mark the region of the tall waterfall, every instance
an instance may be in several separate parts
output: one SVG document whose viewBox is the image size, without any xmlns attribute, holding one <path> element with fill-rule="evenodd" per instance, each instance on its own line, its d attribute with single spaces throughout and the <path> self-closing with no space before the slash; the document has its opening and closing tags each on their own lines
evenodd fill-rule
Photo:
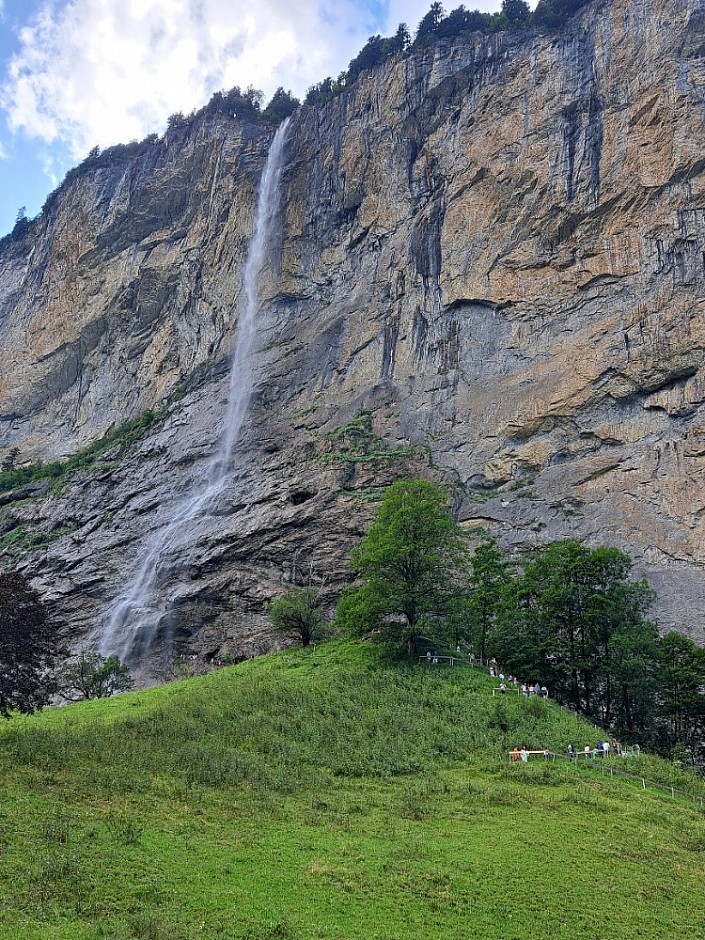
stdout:
<svg viewBox="0 0 705 940">
<path fill-rule="evenodd" d="M 171 610 L 172 598 L 159 595 L 159 586 L 170 573 L 169 546 L 187 523 L 207 514 L 222 490 L 230 474 L 232 458 L 247 410 L 254 380 L 252 358 L 257 333 L 258 287 L 259 276 L 266 261 L 270 238 L 279 207 L 279 188 L 287 120 L 278 129 L 271 145 L 259 187 L 253 234 L 243 274 L 244 305 L 239 319 L 230 373 L 228 402 L 222 436 L 217 450 L 211 459 L 203 484 L 195 488 L 176 505 L 169 523 L 156 531 L 148 540 L 132 583 L 113 603 L 109 620 L 99 640 L 99 650 L 104 655 L 118 655 L 122 660 L 136 661 L 152 647 L 163 619 Z"/>
</svg>

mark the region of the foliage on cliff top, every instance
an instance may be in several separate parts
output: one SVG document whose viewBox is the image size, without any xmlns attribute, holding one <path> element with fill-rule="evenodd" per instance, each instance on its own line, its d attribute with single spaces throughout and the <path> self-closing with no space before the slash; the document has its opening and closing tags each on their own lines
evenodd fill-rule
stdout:
<svg viewBox="0 0 705 940">
<path fill-rule="evenodd" d="M 591 0 L 539 0 L 533 13 L 525 0 L 503 0 L 501 11 L 492 14 L 466 8 L 462 5 L 446 14 L 441 3 L 436 0 L 419 23 L 413 41 L 406 23 L 400 23 L 393 37 L 371 36 L 363 47 L 336 79 L 329 76 L 309 88 L 304 102 L 308 105 L 324 104 L 354 84 L 360 75 L 375 68 L 396 55 L 407 55 L 439 40 L 457 38 L 477 33 L 490 34 L 502 31 L 517 32 L 533 28 L 556 30 L 564 28 L 573 15 Z M 68 171 L 62 182 L 46 199 L 39 217 L 50 211 L 64 186 L 85 173 L 102 168 L 114 168 L 157 152 L 156 147 L 165 145 L 170 132 L 191 127 L 195 121 L 218 114 L 248 122 L 278 125 L 299 107 L 300 101 L 280 85 L 268 105 L 263 108 L 263 93 L 251 85 L 243 91 L 238 85 L 227 91 L 216 91 L 207 104 L 187 115 L 179 112 L 170 115 L 163 138 L 154 132 L 143 139 L 104 148 L 94 147 L 82 162 Z M 12 232 L 0 239 L 0 244 L 22 243 L 32 233 L 35 220 L 29 220 L 21 208 Z"/>
<path fill-rule="evenodd" d="M 500 12 L 490 13 L 467 9 L 463 4 L 446 15 L 442 4 L 435 0 L 418 25 L 413 42 L 406 24 L 402 23 L 392 37 L 371 36 L 363 48 L 350 62 L 347 70 L 343 70 L 335 80 L 329 76 L 308 89 L 304 103 L 308 105 L 320 105 L 330 100 L 352 85 L 363 72 L 370 71 L 396 55 L 408 55 L 442 40 L 466 37 L 474 33 L 491 34 L 504 31 L 523 32 L 531 28 L 555 30 L 564 28 L 573 15 L 591 0 L 540 0 L 533 12 L 525 0 L 503 0 Z"/>
<path fill-rule="evenodd" d="M 490 938 L 582 940 L 604 922 L 611 940 L 695 937 L 705 928 L 701 875 L 705 840 L 705 816 L 684 801 L 601 775 L 609 764 L 576 767 L 565 762 L 510 765 L 505 752 L 516 743 L 562 750 L 568 740 L 593 743 L 598 731 L 542 700 L 492 699 L 489 676 L 465 666 L 452 669 L 387 662 L 377 647 L 336 642 L 241 664 L 198 680 L 18 718 L 0 729 L 3 756 L 0 877 L 0 940 L 78 940 L 146 938 L 233 940 L 333 940 Z M 672 765 L 642 757 L 621 763 L 687 789 L 698 785 Z"/>
</svg>

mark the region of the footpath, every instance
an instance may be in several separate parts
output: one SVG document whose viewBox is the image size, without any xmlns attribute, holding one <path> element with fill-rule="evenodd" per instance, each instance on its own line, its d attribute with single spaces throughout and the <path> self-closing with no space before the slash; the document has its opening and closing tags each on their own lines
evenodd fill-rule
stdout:
<svg viewBox="0 0 705 940">
<path fill-rule="evenodd" d="M 619 753 L 593 758 L 592 751 L 588 760 L 583 752 L 577 752 L 573 755 L 556 753 L 547 749 L 535 750 L 524 750 L 526 757 L 521 758 L 521 751 L 513 750 L 508 752 L 509 760 L 513 763 L 525 763 L 532 757 L 552 761 L 565 761 L 574 766 L 577 772 L 585 771 L 592 774 L 599 772 L 603 776 L 617 777 L 640 785 L 642 789 L 652 788 L 670 794 L 673 799 L 679 797 L 691 802 L 705 811 L 705 797 L 675 788 L 623 770 L 615 766 L 615 762 L 628 758 L 638 757 L 640 752 L 638 748 L 625 748 Z M 494 677 L 500 677 L 495 665 L 486 664 L 477 660 L 469 662 L 459 655 L 453 656 L 441 656 L 434 653 L 419 657 L 419 662 L 426 662 L 436 665 L 447 664 L 448 666 L 467 665 L 487 672 Z M 528 697 L 522 689 L 508 684 L 503 687 L 492 688 L 492 696 L 516 693 L 521 697 Z M 565 706 L 555 702 L 553 704 L 565 711 L 572 711 Z M 540 697 L 549 698 L 545 693 Z M 597 726 L 593 725 L 597 731 L 601 730 Z"/>
</svg>

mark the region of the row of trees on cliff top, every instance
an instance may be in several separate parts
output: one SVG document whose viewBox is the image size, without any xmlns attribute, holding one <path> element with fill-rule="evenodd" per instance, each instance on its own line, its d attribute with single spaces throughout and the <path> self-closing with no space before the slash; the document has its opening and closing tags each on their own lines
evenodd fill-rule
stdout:
<svg viewBox="0 0 705 940">
<path fill-rule="evenodd" d="M 433 2 L 419 24 L 413 39 L 406 24 L 402 22 L 392 37 L 371 36 L 363 48 L 350 62 L 347 69 L 342 71 L 336 80 L 329 76 L 308 89 L 304 102 L 308 105 L 323 104 L 351 86 L 362 72 L 371 70 L 395 54 L 410 54 L 441 39 L 453 39 L 477 32 L 488 34 L 504 31 L 521 31 L 534 27 L 556 30 L 563 27 L 574 14 L 590 0 L 540 0 L 533 12 L 526 0 L 503 0 L 501 10 L 493 14 L 467 9 L 462 5 L 446 14 L 441 2 Z"/>
<path fill-rule="evenodd" d="M 678 632 L 659 637 L 655 623 L 646 617 L 655 595 L 645 580 L 630 580 L 632 561 L 615 547 L 590 548 L 573 539 L 555 542 L 518 561 L 499 550 L 493 540 L 484 540 L 470 553 L 465 535 L 450 513 L 443 488 L 423 480 L 395 482 L 385 493 L 371 528 L 349 558 L 356 582 L 343 593 L 338 605 L 337 624 L 354 635 L 369 635 L 411 656 L 427 650 L 470 646 L 479 658 L 495 657 L 505 672 L 548 687 L 553 697 L 626 738 L 641 741 L 668 755 L 686 756 L 705 764 L 705 651 Z M 306 611 L 316 611 L 315 590 L 309 586 L 299 616 L 306 621 Z M 295 591 L 273 605 L 297 603 Z"/>
<path fill-rule="evenodd" d="M 433 2 L 419 24 L 413 39 L 406 23 L 401 23 L 392 37 L 371 36 L 365 45 L 335 80 L 330 75 L 308 89 L 305 99 L 306 105 L 324 104 L 352 85 L 363 72 L 373 69 L 395 54 L 406 55 L 442 39 L 451 39 L 477 32 L 488 34 L 505 30 L 520 31 L 535 27 L 554 30 L 562 28 L 589 0 L 540 0 L 533 13 L 525 0 L 503 0 L 501 11 L 492 14 L 467 9 L 462 5 L 446 14 L 441 2 Z M 205 116 L 220 114 L 251 122 L 263 122 L 278 126 L 300 106 L 300 100 L 280 86 L 265 107 L 263 92 L 250 85 L 245 89 L 236 86 L 228 91 L 216 91 L 204 107 L 187 115 L 177 111 L 168 117 L 166 135 Z M 68 171 L 60 187 L 49 193 L 41 212 L 50 211 L 62 186 L 87 171 L 98 168 L 118 166 L 150 153 L 162 140 L 155 132 L 142 140 L 112 146 L 101 151 L 99 147 L 94 147 L 82 163 Z M 30 232 L 32 220 L 28 219 L 22 207 L 19 212 L 13 231 L 5 238 L 19 243 Z"/>
</svg>

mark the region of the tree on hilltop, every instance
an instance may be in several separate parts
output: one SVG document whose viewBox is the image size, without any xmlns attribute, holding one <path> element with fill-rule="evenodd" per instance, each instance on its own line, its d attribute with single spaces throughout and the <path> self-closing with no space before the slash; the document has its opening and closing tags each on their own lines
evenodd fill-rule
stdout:
<svg viewBox="0 0 705 940">
<path fill-rule="evenodd" d="M 262 113 L 263 117 L 267 120 L 275 124 L 279 125 L 295 111 L 300 105 L 300 101 L 292 95 L 290 91 L 286 91 L 281 85 L 275 92 L 267 106 Z"/>
<path fill-rule="evenodd" d="M 672 754 L 680 752 L 688 755 L 693 763 L 705 763 L 705 651 L 686 636 L 675 632 L 670 632 L 660 639 L 658 653 L 658 702 L 660 706 L 658 729 L 659 742 L 664 750 Z"/>
<path fill-rule="evenodd" d="M 614 547 L 589 548 L 573 538 L 548 544 L 524 569 L 524 573 L 511 584 L 498 624 L 491 637 L 490 649 L 508 670 L 545 683 L 560 700 L 601 721 L 630 731 L 644 724 L 654 696 L 654 668 L 657 631 L 654 624 L 644 618 L 656 595 L 645 581 L 628 581 L 632 559 Z"/>
<path fill-rule="evenodd" d="M 463 534 L 449 510 L 445 491 L 439 485 L 423 480 L 394 482 L 387 490 L 371 527 L 357 548 L 351 552 L 350 563 L 358 582 L 345 592 L 339 601 L 338 620 L 345 628 L 359 634 L 375 630 L 383 641 L 396 646 L 404 646 L 408 654 L 413 654 L 422 634 L 440 636 L 442 620 L 451 612 L 462 586 L 467 550 Z"/>
</svg>

